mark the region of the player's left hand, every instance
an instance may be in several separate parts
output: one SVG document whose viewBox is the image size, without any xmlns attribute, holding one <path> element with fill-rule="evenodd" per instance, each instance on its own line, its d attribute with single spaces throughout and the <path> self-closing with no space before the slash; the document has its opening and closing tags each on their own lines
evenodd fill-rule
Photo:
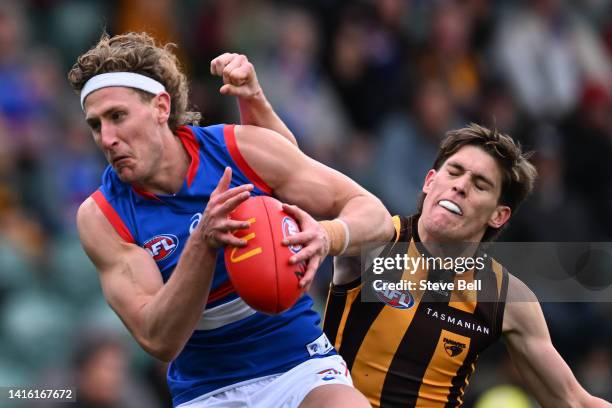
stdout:
<svg viewBox="0 0 612 408">
<path fill-rule="evenodd" d="M 283 210 L 297 221 L 300 227 L 300 232 L 293 235 L 289 236 L 283 240 L 282 244 L 287 246 L 294 245 L 302 245 L 302 249 L 296 254 L 290 258 L 290 263 L 295 264 L 302 262 L 306 262 L 306 270 L 304 275 L 300 281 L 300 287 L 308 290 L 313 280 L 318 268 L 328 254 L 330 247 L 329 238 L 326 232 L 320 224 L 306 212 L 294 205 L 283 204 Z"/>
<path fill-rule="evenodd" d="M 211 60 L 210 70 L 213 75 L 222 76 L 224 85 L 220 89 L 221 94 L 234 96 L 249 99 L 261 96 L 262 90 L 258 81 L 254 67 L 245 55 L 233 53 L 225 53 Z"/>
</svg>

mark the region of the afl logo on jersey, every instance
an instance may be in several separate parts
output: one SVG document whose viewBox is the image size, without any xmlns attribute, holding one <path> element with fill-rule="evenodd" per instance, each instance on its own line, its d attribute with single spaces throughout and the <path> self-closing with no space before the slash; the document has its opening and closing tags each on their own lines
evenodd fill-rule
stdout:
<svg viewBox="0 0 612 408">
<path fill-rule="evenodd" d="M 285 216 L 282 220 L 282 225 L 283 239 L 296 234 L 300 232 L 299 227 L 295 221 L 290 217 Z M 302 249 L 302 245 L 292 245 L 288 247 L 293 253 L 298 253 Z"/>
<path fill-rule="evenodd" d="M 143 244 L 143 246 L 151 255 L 156 262 L 162 261 L 167 258 L 175 251 L 178 246 L 178 239 L 175 235 L 169 234 L 165 234 L 161 235 L 158 235 L 150 239 Z"/>
<path fill-rule="evenodd" d="M 379 300 L 394 308 L 405 309 L 411 308 L 415 303 L 414 297 L 412 295 L 408 290 L 393 290 L 386 288 L 378 288 L 375 283 L 372 288 Z M 390 283 L 390 282 L 379 280 L 375 282 L 385 282 Z"/>
</svg>

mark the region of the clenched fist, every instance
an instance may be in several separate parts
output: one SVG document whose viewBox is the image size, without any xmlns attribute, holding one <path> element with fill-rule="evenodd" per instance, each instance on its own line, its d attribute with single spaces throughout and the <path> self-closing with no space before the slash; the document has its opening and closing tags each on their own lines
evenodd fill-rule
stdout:
<svg viewBox="0 0 612 408">
<path fill-rule="evenodd" d="M 211 61 L 211 74 L 221 76 L 224 84 L 220 89 L 220 94 L 229 95 L 249 99 L 262 95 L 262 91 L 260 86 L 253 66 L 245 55 L 232 53 L 224 53 Z"/>
</svg>

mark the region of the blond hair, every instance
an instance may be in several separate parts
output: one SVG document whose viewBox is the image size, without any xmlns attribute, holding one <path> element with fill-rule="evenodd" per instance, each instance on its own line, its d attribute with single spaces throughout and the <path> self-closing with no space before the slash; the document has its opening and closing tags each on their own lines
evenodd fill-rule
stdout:
<svg viewBox="0 0 612 408">
<path fill-rule="evenodd" d="M 171 110 L 168 122 L 170 129 L 174 131 L 179 126 L 186 124 L 197 124 L 201 118 L 201 113 L 188 111 L 188 89 L 186 76 L 181 70 L 179 61 L 172 51 L 177 45 L 170 43 L 160 46 L 156 45 L 155 40 L 147 33 L 137 33 L 132 32 L 111 37 L 104 32 L 97 44 L 79 57 L 68 74 L 68 80 L 75 91 L 80 92 L 87 81 L 92 77 L 99 74 L 113 72 L 135 72 L 152 78 L 164 85 L 171 98 Z M 146 92 L 135 89 L 145 101 L 149 100 L 154 96 Z"/>
</svg>

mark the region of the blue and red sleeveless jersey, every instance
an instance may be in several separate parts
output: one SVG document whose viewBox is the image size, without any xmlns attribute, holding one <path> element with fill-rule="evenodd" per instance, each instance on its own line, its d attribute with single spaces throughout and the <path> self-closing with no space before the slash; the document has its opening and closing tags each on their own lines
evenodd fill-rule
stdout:
<svg viewBox="0 0 612 408">
<path fill-rule="evenodd" d="M 320 318 L 312 308 L 312 299 L 307 295 L 302 296 L 293 308 L 279 315 L 267 315 L 254 311 L 237 296 L 230 282 L 224 262 L 223 249 L 220 249 L 207 306 L 195 330 L 182 351 L 169 367 L 167 378 L 175 406 L 216 390 L 256 378 L 284 372 L 306 360 L 336 353 L 323 335 L 319 326 Z M 182 126 L 176 133 L 192 159 L 181 191 L 173 195 L 155 195 L 121 182 L 112 167 L 108 166 L 103 175 L 101 188 L 91 195 L 122 239 L 145 248 L 156 262 L 165 283 L 170 278 L 190 234 L 198 224 L 211 194 L 221 177 L 226 166 L 230 166 L 233 171 L 231 187 L 251 183 L 256 186 L 251 195 L 271 195 L 271 190 L 248 165 L 237 148 L 233 125 L 216 125 L 208 127 Z"/>
</svg>

